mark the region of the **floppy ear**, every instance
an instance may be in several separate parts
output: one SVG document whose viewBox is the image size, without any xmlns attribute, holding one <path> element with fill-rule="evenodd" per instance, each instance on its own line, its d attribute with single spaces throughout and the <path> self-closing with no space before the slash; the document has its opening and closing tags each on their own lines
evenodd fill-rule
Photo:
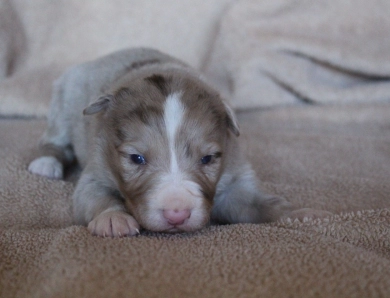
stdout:
<svg viewBox="0 0 390 298">
<path fill-rule="evenodd" d="M 107 109 L 112 102 L 114 97 L 113 95 L 105 95 L 100 97 L 99 97 L 97 101 L 91 104 L 83 110 L 83 114 L 86 115 L 90 115 L 95 114 Z"/>
<path fill-rule="evenodd" d="M 240 135 L 240 131 L 237 119 L 235 114 L 232 108 L 223 100 L 223 104 L 224 104 L 227 115 L 227 121 L 229 129 L 238 137 Z"/>
</svg>

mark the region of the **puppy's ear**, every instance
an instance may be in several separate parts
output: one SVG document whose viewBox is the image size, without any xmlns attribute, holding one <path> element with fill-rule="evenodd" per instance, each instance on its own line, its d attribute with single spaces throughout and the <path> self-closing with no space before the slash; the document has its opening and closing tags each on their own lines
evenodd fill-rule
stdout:
<svg viewBox="0 0 390 298">
<path fill-rule="evenodd" d="M 106 95 L 102 96 L 95 102 L 91 104 L 83 110 L 83 114 L 86 115 L 90 115 L 98 113 L 104 110 L 105 111 L 113 101 L 114 97 L 113 95 Z"/>
<path fill-rule="evenodd" d="M 238 137 L 240 135 L 240 131 L 237 119 L 235 114 L 232 108 L 223 100 L 223 104 L 224 104 L 227 115 L 227 121 L 229 129 Z"/>
</svg>

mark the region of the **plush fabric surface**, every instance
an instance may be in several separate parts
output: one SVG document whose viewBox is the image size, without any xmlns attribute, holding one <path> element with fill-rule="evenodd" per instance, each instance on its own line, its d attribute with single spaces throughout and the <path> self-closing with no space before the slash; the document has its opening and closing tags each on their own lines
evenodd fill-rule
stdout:
<svg viewBox="0 0 390 298">
<path fill-rule="evenodd" d="M 377 45 L 390 37 L 379 35 L 388 22 L 381 22 L 371 35 L 373 41 L 358 49 L 367 53 L 366 65 L 358 64 L 357 46 L 346 48 L 336 71 L 343 73 L 330 78 L 344 83 L 345 67 L 372 74 L 376 81 L 369 78 L 356 85 L 360 99 L 350 98 L 348 85 L 339 93 L 333 84 L 325 94 L 334 101 L 314 98 L 305 101 L 329 104 L 296 104 L 299 93 L 291 91 L 305 84 L 314 89 L 320 81 L 295 81 L 278 96 L 272 95 L 276 87 L 253 88 L 254 80 L 247 80 L 249 90 L 239 84 L 243 72 L 257 67 L 252 54 L 261 57 L 261 52 L 246 52 L 247 41 L 252 40 L 255 50 L 264 35 L 248 35 L 241 40 L 242 48 L 232 42 L 230 56 L 225 56 L 224 39 L 229 40 L 227 28 L 236 28 L 231 35 L 268 24 L 270 43 L 277 30 L 271 28 L 283 18 L 292 22 L 293 14 L 301 11 L 300 19 L 323 20 L 328 1 L 318 1 L 324 9 L 309 1 L 296 1 L 289 5 L 284 1 L 259 1 L 236 1 L 225 11 L 228 1 L 193 2 L 173 1 L 150 1 L 136 5 L 134 1 L 110 1 L 114 6 L 98 1 L 44 1 L 0 0 L 0 205 L 0 297 L 363 297 L 388 297 L 390 293 L 390 110 L 389 92 L 381 99 L 371 95 L 386 89 L 388 73 L 383 51 Z M 205 66 L 218 82 L 223 71 L 236 88 L 230 89 L 234 103 L 243 89 L 252 97 L 242 97 L 241 108 L 273 106 L 267 109 L 252 109 L 238 113 L 242 132 L 241 138 L 266 191 L 286 197 L 296 209 L 309 208 L 330 212 L 328 217 L 298 220 L 284 219 L 276 223 L 255 225 L 245 224 L 208 227 L 196 233 L 172 235 L 143 232 L 138 237 L 118 239 L 92 237 L 85 227 L 73 226 L 71 197 L 77 177 L 77 169 L 68 173 L 66 181 L 53 181 L 30 174 L 26 166 L 34 158 L 38 141 L 45 127 L 45 121 L 24 116 L 43 116 L 47 110 L 51 83 L 58 72 L 68 65 L 129 45 L 155 46 L 185 60 L 196 67 Z M 355 8 L 359 19 L 350 18 L 350 8 L 343 12 L 350 32 L 367 32 L 359 24 L 365 19 L 372 21 L 373 5 L 363 10 L 363 2 L 343 0 L 328 6 Z M 288 38 L 284 35 L 277 38 L 301 45 L 298 35 L 307 41 L 314 36 L 339 32 L 335 21 L 318 29 L 306 27 Z M 269 60 L 276 64 L 274 76 L 284 84 L 283 70 L 291 75 L 292 69 L 281 61 Z M 274 11 L 268 15 L 277 22 L 264 22 L 265 14 L 259 14 L 256 23 L 251 18 L 261 9 Z M 209 52 L 219 15 L 223 17 L 213 50 Z M 310 42 L 314 45 L 321 40 L 321 48 L 331 43 L 329 39 L 319 37 Z M 240 60 L 245 61 L 238 72 L 232 72 Z M 304 72 L 307 61 L 293 69 Z M 323 61 L 330 57 L 331 52 L 323 51 Z M 282 28 L 296 32 L 297 28 L 292 25 Z M 132 40 L 122 38 L 127 29 Z M 373 1 L 384 8 L 387 2 Z M 316 19 L 309 8 L 316 7 Z M 335 44 L 331 47 L 336 51 L 341 44 Z M 379 56 L 371 55 L 377 48 Z M 185 13 L 194 18 L 184 18 Z"/>
<path fill-rule="evenodd" d="M 212 43 L 219 17 L 231 0 L 195 0 L 191 1 L 169 0 L 156 0 L 148 1 L 126 0 L 99 1 L 93 0 L 58 0 L 54 1 L 46 0 L 0 0 L 0 114 L 45 116 L 50 98 L 52 82 L 66 67 L 102 56 L 123 48 L 140 46 L 157 48 L 185 61 L 198 69 L 204 62 Z"/>
<path fill-rule="evenodd" d="M 250 109 L 254 107 L 270 107 L 280 105 L 290 105 L 306 102 L 339 104 L 343 103 L 389 100 L 390 88 L 390 35 L 390 19 L 388 15 L 390 8 L 390 1 L 373 0 L 368 4 L 366 0 L 312 1 L 269 0 L 259 2 L 255 0 L 236 1 L 222 19 L 218 36 L 207 69 L 213 79 L 225 92 L 235 107 L 241 109 Z"/>
<path fill-rule="evenodd" d="M 71 210 L 71 196 L 74 185 L 68 181 L 53 181 L 30 174 L 25 168 L 34 155 L 36 142 L 44 127 L 44 120 L 0 119 L 0 297 L 165 297 L 169 296 L 212 297 L 386 297 L 390 290 L 390 185 L 388 181 L 390 170 L 390 104 L 377 104 L 340 107 L 300 107 L 243 113 L 239 115 L 243 133 L 242 138 L 248 145 L 248 153 L 267 191 L 284 196 L 297 208 L 307 207 L 333 212 L 332 216 L 326 218 L 300 221 L 287 219 L 273 224 L 213 226 L 193 234 L 168 235 L 143 232 L 139 237 L 119 239 L 98 238 L 90 235 L 86 228 L 72 225 Z"/>
</svg>

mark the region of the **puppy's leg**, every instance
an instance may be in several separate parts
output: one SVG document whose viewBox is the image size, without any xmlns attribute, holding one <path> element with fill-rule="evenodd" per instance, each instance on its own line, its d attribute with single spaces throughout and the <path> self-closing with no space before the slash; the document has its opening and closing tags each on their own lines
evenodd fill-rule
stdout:
<svg viewBox="0 0 390 298">
<path fill-rule="evenodd" d="M 106 187 L 91 174 L 85 171 L 82 175 L 75 190 L 73 197 L 73 202 L 74 214 L 77 224 L 87 225 L 90 232 L 94 235 L 106 237 L 115 237 L 130 236 L 138 234 L 140 226 L 136 220 L 127 212 L 119 194 L 110 188 Z"/>
<path fill-rule="evenodd" d="M 53 179 L 59 179 L 63 178 L 64 167 L 72 162 L 75 158 L 70 138 L 70 124 L 66 112 L 63 107 L 63 103 L 61 85 L 57 83 L 54 87 L 53 97 L 48 118 L 48 125 L 45 133 L 40 142 L 39 149 L 39 156 L 29 164 L 28 169 L 30 172 Z"/>
<path fill-rule="evenodd" d="M 255 173 L 252 169 L 250 165 L 246 163 L 233 173 L 223 175 L 219 184 L 212 212 L 212 221 L 219 223 L 261 223 L 275 221 L 289 213 L 292 205 L 283 198 L 266 194 L 261 191 L 258 184 L 259 183 Z"/>
</svg>

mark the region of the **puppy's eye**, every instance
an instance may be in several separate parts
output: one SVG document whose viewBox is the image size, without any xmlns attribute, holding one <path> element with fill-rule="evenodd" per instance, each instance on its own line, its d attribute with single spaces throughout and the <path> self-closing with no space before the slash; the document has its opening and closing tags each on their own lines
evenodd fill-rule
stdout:
<svg viewBox="0 0 390 298">
<path fill-rule="evenodd" d="M 207 155 L 201 158 L 200 162 L 202 163 L 200 164 L 206 165 L 212 163 L 216 159 L 221 157 L 222 155 L 222 153 L 220 152 L 216 152 L 216 153 L 209 155 Z"/>
<path fill-rule="evenodd" d="M 145 165 L 146 163 L 146 159 L 141 155 L 135 154 L 131 154 L 130 156 L 130 160 L 131 159 L 133 163 L 140 165 Z"/>
<path fill-rule="evenodd" d="M 213 155 L 207 155 L 201 158 L 201 163 L 204 165 L 208 164 L 212 161 Z"/>
</svg>

